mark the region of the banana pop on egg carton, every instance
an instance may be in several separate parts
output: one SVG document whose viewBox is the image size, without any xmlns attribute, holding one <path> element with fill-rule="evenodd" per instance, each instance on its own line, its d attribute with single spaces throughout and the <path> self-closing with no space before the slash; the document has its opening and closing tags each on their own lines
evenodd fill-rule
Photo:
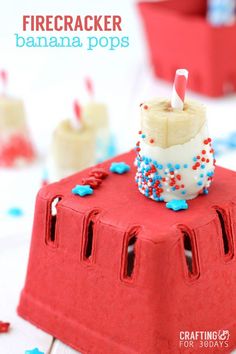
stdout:
<svg viewBox="0 0 236 354">
<path fill-rule="evenodd" d="M 140 139 L 137 145 L 138 154 L 137 159 L 138 168 L 136 178 L 140 191 L 155 200 L 160 200 L 169 201 L 172 199 L 193 199 L 199 194 L 208 192 L 214 173 L 214 153 L 208 131 L 205 111 L 205 107 L 197 102 L 187 101 L 184 105 L 183 111 L 178 111 L 171 109 L 170 104 L 167 100 L 156 99 L 152 101 L 146 102 L 141 106 L 142 118 L 140 135 Z"/>
<path fill-rule="evenodd" d="M 200 194 L 207 194 L 213 178 L 215 165 L 214 153 L 208 131 L 205 107 L 200 103 L 193 101 L 184 102 L 185 91 L 188 75 L 187 70 L 177 70 L 176 75 L 171 102 L 164 99 L 157 99 L 141 104 L 141 124 L 140 139 L 136 145 L 137 157 L 137 167 L 136 182 L 141 193 L 148 197 L 158 201 L 170 202 L 167 207 L 171 206 L 171 201 L 175 200 L 174 205 L 184 205 L 186 209 L 188 204 L 179 202 L 177 200 L 187 200 L 195 198 Z"/>
<path fill-rule="evenodd" d="M 27 274 L 18 309 L 20 316 L 82 353 L 105 354 L 137 354 L 210 353 L 228 353 L 236 347 L 236 194 L 235 189 L 236 173 L 214 165 L 213 153 L 206 125 L 205 111 L 202 105 L 184 100 L 187 72 L 182 70 L 177 73 L 171 102 L 164 100 L 156 100 L 143 103 L 141 107 L 141 138 L 136 149 L 73 175 L 41 189 L 37 197 L 32 239 Z M 215 179 L 206 195 L 215 169 Z"/>
</svg>

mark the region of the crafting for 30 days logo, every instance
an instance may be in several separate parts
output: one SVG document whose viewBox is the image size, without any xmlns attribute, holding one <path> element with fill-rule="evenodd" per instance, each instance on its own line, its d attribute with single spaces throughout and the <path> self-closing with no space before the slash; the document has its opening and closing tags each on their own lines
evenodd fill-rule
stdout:
<svg viewBox="0 0 236 354">
<path fill-rule="evenodd" d="M 216 331 L 180 331 L 179 336 L 179 347 L 184 348 L 225 348 L 229 347 L 229 344 L 230 334 L 229 330 L 220 330 Z"/>
</svg>

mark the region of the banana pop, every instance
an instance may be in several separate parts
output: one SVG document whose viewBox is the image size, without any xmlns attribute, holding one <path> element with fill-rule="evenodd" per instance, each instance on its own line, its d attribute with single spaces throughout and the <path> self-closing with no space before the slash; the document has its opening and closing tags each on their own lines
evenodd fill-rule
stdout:
<svg viewBox="0 0 236 354">
<path fill-rule="evenodd" d="M 176 99 L 173 96 L 177 96 L 179 82 L 175 87 L 171 102 L 165 99 L 155 99 L 141 104 L 141 129 L 139 133 L 139 140 L 136 146 L 137 156 L 137 165 L 136 182 L 141 193 L 150 198 L 156 201 L 188 200 L 196 197 L 200 194 L 207 194 L 213 179 L 215 162 L 214 157 L 214 152 L 208 131 L 205 107 L 200 103 L 193 101 L 189 101 L 183 102 L 183 98 L 180 93 Z"/>
</svg>

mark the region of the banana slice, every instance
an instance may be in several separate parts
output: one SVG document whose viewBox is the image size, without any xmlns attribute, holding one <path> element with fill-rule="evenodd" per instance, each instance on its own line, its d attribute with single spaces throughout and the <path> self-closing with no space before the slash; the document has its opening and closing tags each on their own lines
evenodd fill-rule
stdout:
<svg viewBox="0 0 236 354">
<path fill-rule="evenodd" d="M 172 109 L 169 101 L 165 99 L 154 99 L 141 104 L 141 128 L 142 132 L 145 136 L 145 143 L 154 146 L 165 148 L 186 143 L 196 136 L 200 131 L 206 121 L 206 113 L 204 105 L 194 101 L 187 101 L 184 106 L 183 110 Z"/>
<path fill-rule="evenodd" d="M 93 129 L 97 130 L 106 127 L 108 127 L 109 123 L 108 113 L 107 111 L 107 107 L 104 103 L 91 102 L 86 105 L 83 109 L 83 120 Z"/>
<path fill-rule="evenodd" d="M 11 131 L 17 130 L 18 132 L 22 132 L 26 131 L 26 122 L 25 117 L 24 106 L 22 100 L 13 98 L 5 97 L 1 97 L 0 102 L 0 132 L 5 132 L 6 130 Z"/>
<path fill-rule="evenodd" d="M 69 170 L 75 172 L 79 171 L 92 165 L 95 163 L 95 141 L 94 134 L 92 130 L 85 126 L 78 131 L 72 127 L 69 119 L 61 122 L 55 131 L 53 135 L 52 148 L 52 154 L 53 160 L 56 166 L 61 169 Z"/>
</svg>

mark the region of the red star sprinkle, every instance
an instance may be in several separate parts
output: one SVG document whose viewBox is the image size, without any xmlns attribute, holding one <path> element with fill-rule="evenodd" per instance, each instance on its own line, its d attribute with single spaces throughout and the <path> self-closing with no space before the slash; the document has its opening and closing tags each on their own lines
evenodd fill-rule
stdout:
<svg viewBox="0 0 236 354">
<path fill-rule="evenodd" d="M 84 185 L 88 185 L 94 189 L 98 187 L 102 182 L 102 180 L 97 178 L 93 176 L 87 178 L 83 178 L 82 180 L 82 184 Z"/>
<path fill-rule="evenodd" d="M 92 176 L 98 179 L 104 179 L 108 176 L 108 172 L 106 172 L 106 170 L 102 168 L 95 168 L 90 172 L 89 176 Z"/>
</svg>

